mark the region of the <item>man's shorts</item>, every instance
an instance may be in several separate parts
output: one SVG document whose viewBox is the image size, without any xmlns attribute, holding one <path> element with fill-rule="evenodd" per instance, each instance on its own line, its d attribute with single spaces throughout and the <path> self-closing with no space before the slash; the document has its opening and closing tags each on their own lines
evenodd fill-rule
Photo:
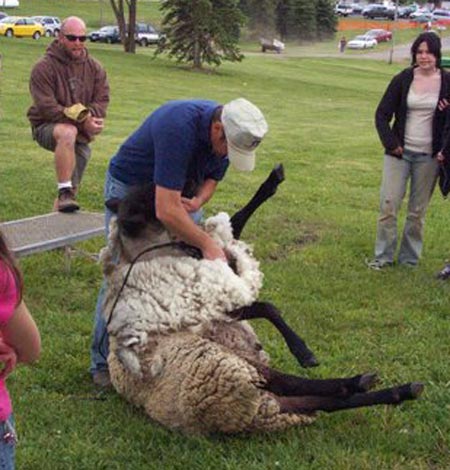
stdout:
<svg viewBox="0 0 450 470">
<path fill-rule="evenodd" d="M 87 143 L 77 141 L 75 145 L 75 153 L 76 161 L 75 168 L 72 175 L 72 184 L 75 188 L 80 184 L 84 171 L 91 156 L 91 149 Z M 36 127 L 32 127 L 32 135 L 34 140 L 36 140 L 39 145 L 45 149 L 53 152 L 55 150 L 56 144 L 53 134 L 55 123 L 51 123 L 47 124 L 42 124 Z"/>
</svg>

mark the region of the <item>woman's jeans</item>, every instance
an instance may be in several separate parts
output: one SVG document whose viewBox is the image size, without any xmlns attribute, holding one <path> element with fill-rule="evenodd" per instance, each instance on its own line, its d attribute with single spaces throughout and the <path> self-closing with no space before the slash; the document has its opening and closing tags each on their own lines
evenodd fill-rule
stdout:
<svg viewBox="0 0 450 470">
<path fill-rule="evenodd" d="M 93 341 L 91 347 L 91 363 L 90 368 L 91 374 L 95 374 L 96 372 L 108 370 L 107 358 L 109 351 L 109 338 L 108 338 L 106 321 L 103 314 L 103 308 L 104 292 L 106 288 L 106 284 L 104 280 L 98 295 L 95 314 Z M 131 187 L 112 177 L 108 171 L 106 175 L 104 193 L 105 201 L 114 198 L 122 199 L 130 192 Z M 106 241 L 108 240 L 109 230 L 109 225 L 111 218 L 116 215 L 105 207 L 105 231 Z M 190 214 L 191 218 L 197 223 L 202 219 L 202 208 L 198 211 Z"/>
<path fill-rule="evenodd" d="M 15 450 L 17 439 L 14 422 L 12 414 L 7 421 L 0 423 L 0 470 L 14 470 L 15 466 Z"/>
<path fill-rule="evenodd" d="M 439 168 L 439 162 L 428 155 L 415 153 L 405 150 L 402 160 L 389 155 L 384 155 L 384 167 L 380 198 L 380 213 L 377 226 L 377 234 L 375 248 L 375 258 L 382 264 L 393 264 L 397 241 L 397 216 L 406 192 L 408 180 L 411 179 L 406 221 L 404 228 L 397 261 L 401 264 L 412 265 L 417 265 L 422 251 L 425 214 L 437 180 Z"/>
</svg>

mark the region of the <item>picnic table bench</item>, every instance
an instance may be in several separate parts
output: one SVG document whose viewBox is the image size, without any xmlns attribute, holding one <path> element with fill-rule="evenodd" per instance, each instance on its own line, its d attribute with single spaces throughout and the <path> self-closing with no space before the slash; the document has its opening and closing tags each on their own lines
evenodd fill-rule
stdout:
<svg viewBox="0 0 450 470">
<path fill-rule="evenodd" d="M 18 257 L 55 249 L 60 248 L 66 248 L 66 255 L 69 255 L 73 244 L 98 236 L 104 235 L 104 214 L 80 211 L 75 213 L 68 214 L 56 212 L 33 217 L 16 220 L 0 223 L 0 229 L 4 235 L 10 249 Z"/>
</svg>

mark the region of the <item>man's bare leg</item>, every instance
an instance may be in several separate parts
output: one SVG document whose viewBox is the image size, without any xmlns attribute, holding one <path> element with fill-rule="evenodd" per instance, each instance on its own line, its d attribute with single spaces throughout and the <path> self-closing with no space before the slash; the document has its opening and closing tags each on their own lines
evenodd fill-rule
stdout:
<svg viewBox="0 0 450 470">
<path fill-rule="evenodd" d="M 79 205 L 76 203 L 71 181 L 73 172 L 75 167 L 75 144 L 78 132 L 77 128 L 70 124 L 56 124 L 54 128 L 53 134 L 56 144 L 54 152 L 55 158 L 55 167 L 58 186 L 58 196 L 54 208 L 61 212 L 72 212 L 79 209 Z"/>
</svg>

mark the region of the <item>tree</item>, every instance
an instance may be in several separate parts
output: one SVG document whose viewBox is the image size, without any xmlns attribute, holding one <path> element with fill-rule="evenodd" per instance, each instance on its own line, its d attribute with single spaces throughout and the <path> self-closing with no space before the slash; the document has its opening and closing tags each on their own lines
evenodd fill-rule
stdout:
<svg viewBox="0 0 450 470">
<path fill-rule="evenodd" d="M 243 57 L 237 45 L 240 31 L 244 18 L 237 5 L 237 0 L 162 0 L 161 7 L 163 12 L 162 27 L 162 34 L 163 40 L 159 43 L 156 53 L 158 54 L 168 50 L 169 57 L 175 57 L 178 62 L 192 63 L 194 67 L 200 69 L 204 63 L 219 65 L 223 60 L 240 61 Z"/>
<path fill-rule="evenodd" d="M 334 11 L 334 4 L 333 0 L 278 0 L 276 8 L 276 24 L 277 30 L 283 39 L 290 37 L 311 40 L 318 39 L 320 40 L 332 36 L 336 29 L 337 20 Z"/>
<path fill-rule="evenodd" d="M 259 34 L 272 34 L 275 28 L 275 11 L 278 1 L 279 0 L 240 0 L 239 5 L 242 12 L 248 17 L 249 21 L 248 23 L 251 30 Z"/>
<path fill-rule="evenodd" d="M 334 13 L 333 5 L 330 0 L 316 0 L 316 14 L 317 34 L 317 38 L 320 40 L 332 37 L 335 32 L 338 21 L 336 16 Z"/>
<path fill-rule="evenodd" d="M 314 0 L 294 0 L 291 2 L 292 14 L 294 21 L 294 28 L 292 32 L 297 38 L 311 40 L 316 38 L 317 27 L 316 20 L 316 5 Z"/>
<path fill-rule="evenodd" d="M 276 23 L 276 28 L 282 40 L 284 40 L 290 36 L 294 36 L 294 24 L 295 24 L 292 5 L 292 0 L 279 0 L 277 4 L 275 12 L 276 14 L 275 25 Z"/>
<path fill-rule="evenodd" d="M 119 29 L 122 44 L 123 44 L 125 52 L 131 53 L 135 53 L 136 46 L 135 39 L 136 16 L 137 6 L 137 0 L 110 0 L 111 5 L 115 15 Z M 125 18 L 125 17 L 125 4 L 128 9 L 128 25 Z"/>
</svg>

